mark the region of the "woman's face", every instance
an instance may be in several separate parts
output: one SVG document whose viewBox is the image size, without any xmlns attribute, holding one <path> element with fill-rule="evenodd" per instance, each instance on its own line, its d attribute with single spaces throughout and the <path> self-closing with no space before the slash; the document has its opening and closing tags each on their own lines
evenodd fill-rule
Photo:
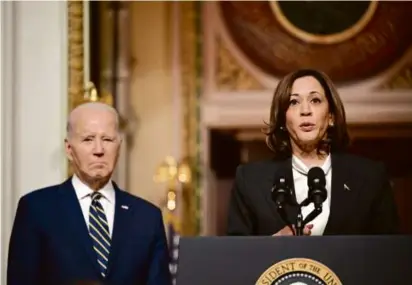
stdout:
<svg viewBox="0 0 412 285">
<path fill-rule="evenodd" d="M 286 112 L 286 128 L 289 134 L 291 141 L 292 149 L 296 149 L 297 146 L 300 150 L 316 147 L 320 140 L 326 137 L 326 133 L 329 125 L 333 124 L 333 118 L 329 111 L 329 105 L 324 90 L 319 82 L 313 76 L 307 76 L 296 79 L 292 86 L 291 91 L 289 106 Z"/>
</svg>

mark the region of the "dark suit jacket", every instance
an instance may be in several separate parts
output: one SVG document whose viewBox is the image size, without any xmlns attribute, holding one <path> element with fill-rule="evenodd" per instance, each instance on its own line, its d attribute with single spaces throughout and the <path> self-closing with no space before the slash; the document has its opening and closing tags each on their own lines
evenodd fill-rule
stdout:
<svg viewBox="0 0 412 285">
<path fill-rule="evenodd" d="M 388 177 L 382 164 L 350 154 L 341 153 L 332 155 L 332 178 L 330 216 L 323 235 L 388 234 L 398 233 L 398 217 L 393 195 Z M 286 225 L 281 218 L 271 197 L 271 189 L 278 172 L 286 173 L 287 179 L 294 193 L 291 159 L 277 160 L 249 163 L 238 167 L 229 208 L 227 235 L 274 235 Z M 290 206 L 285 209 L 289 217 L 293 217 L 293 223 L 296 219 L 298 207 Z M 344 188 L 345 184 L 350 190 Z"/>
<path fill-rule="evenodd" d="M 7 280 L 7 285 L 31 285 L 64 284 L 78 280 L 101 280 L 96 257 L 84 218 L 70 178 L 64 183 L 35 191 L 26 195 L 20 199 L 10 240 L 8 261 Z M 169 270 L 167 244 L 161 212 L 158 208 L 142 199 L 133 196 L 121 190 L 115 185 L 115 212 L 113 234 L 111 245 L 111 252 L 105 284 L 122 285 L 167 285 L 171 284 Z"/>
</svg>

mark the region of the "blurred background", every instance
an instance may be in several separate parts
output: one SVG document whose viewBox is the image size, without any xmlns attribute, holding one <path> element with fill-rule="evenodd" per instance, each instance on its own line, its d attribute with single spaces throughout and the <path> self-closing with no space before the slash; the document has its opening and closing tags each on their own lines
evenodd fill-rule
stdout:
<svg viewBox="0 0 412 285">
<path fill-rule="evenodd" d="M 410 21 L 412 2 L 404 1 L 280 1 L 214 1 L 146 1 L 61 1 L 55 2 L 1 2 L 1 64 L 2 68 L 1 81 L 1 193 L 3 280 L 7 245 L 18 198 L 34 189 L 61 182 L 70 175 L 63 147 L 67 114 L 72 108 L 85 101 L 100 101 L 114 105 L 119 112 L 125 140 L 114 179 L 122 188 L 161 207 L 171 242 L 174 236 L 223 235 L 225 231 L 227 204 L 237 164 L 271 157 L 261 130 L 268 118 L 271 97 L 279 79 L 287 73 L 302 67 L 318 68 L 329 74 L 338 87 L 346 108 L 352 139 L 351 151 L 384 162 L 391 177 L 405 233 L 412 233 L 412 160 L 410 146 L 412 142 L 412 28 Z"/>
</svg>

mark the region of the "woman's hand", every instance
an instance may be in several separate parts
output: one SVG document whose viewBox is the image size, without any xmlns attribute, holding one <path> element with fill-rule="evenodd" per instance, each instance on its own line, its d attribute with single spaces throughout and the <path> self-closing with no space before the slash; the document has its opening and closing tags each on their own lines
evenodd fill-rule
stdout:
<svg viewBox="0 0 412 285">
<path fill-rule="evenodd" d="M 272 235 L 275 236 L 290 236 L 294 235 L 295 231 L 295 227 L 293 225 L 293 230 L 290 226 L 286 226 L 278 232 Z M 305 226 L 303 230 L 303 235 L 307 235 L 307 236 L 311 235 L 311 229 L 313 228 L 313 224 L 309 224 Z"/>
</svg>

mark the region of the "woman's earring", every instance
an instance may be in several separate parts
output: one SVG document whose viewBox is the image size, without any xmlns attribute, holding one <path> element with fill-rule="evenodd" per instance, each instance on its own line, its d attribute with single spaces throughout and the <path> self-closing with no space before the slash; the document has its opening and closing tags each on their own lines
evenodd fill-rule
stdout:
<svg viewBox="0 0 412 285">
<path fill-rule="evenodd" d="M 328 125 L 331 127 L 335 126 L 334 125 L 334 123 L 332 122 Z"/>
</svg>

